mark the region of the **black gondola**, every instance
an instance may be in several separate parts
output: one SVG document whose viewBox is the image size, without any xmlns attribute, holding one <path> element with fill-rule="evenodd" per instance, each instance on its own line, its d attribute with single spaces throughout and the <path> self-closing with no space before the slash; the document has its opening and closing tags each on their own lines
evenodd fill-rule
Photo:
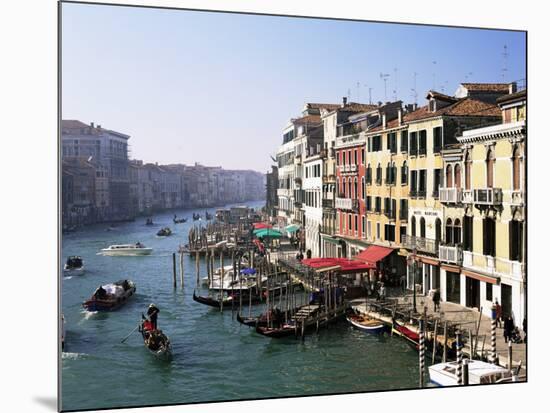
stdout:
<svg viewBox="0 0 550 413">
<path fill-rule="evenodd" d="M 172 235 L 172 231 L 167 227 L 161 229 L 157 232 L 157 236 L 162 237 L 168 236 Z"/>
<path fill-rule="evenodd" d="M 193 296 L 193 300 L 199 303 L 207 305 L 216 308 L 220 308 L 221 304 L 220 300 L 221 299 L 207 296 L 197 296 L 194 291 Z M 239 300 L 238 294 L 234 294 L 233 296 L 229 295 L 223 299 L 223 307 L 231 306 L 235 302 L 238 306 Z M 243 302 L 255 304 L 260 303 L 261 301 L 259 296 L 255 295 L 251 297 L 243 295 Z"/>
<path fill-rule="evenodd" d="M 180 218 L 179 220 L 175 214 L 173 220 L 174 224 L 183 223 L 187 222 L 187 219 L 185 218 Z"/>
<path fill-rule="evenodd" d="M 146 221 L 145 225 L 152 226 L 150 225 L 154 225 L 152 218 L 147 218 Z"/>
</svg>

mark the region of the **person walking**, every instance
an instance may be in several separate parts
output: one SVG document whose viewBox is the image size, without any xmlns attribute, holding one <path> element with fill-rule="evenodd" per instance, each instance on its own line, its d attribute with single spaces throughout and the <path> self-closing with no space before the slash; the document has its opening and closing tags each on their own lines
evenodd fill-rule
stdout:
<svg viewBox="0 0 550 413">
<path fill-rule="evenodd" d="M 500 328 L 502 324 L 501 325 L 502 319 L 502 308 L 497 299 L 496 301 L 495 299 L 496 318 L 497 327 Z"/>
<path fill-rule="evenodd" d="M 440 304 L 441 298 L 440 294 L 439 289 L 435 289 L 432 299 L 434 304 L 434 312 L 437 312 L 440 308 Z"/>
<path fill-rule="evenodd" d="M 504 329 L 503 336 L 504 334 L 505 343 L 507 343 L 509 339 L 510 340 L 515 327 L 514 324 L 512 317 L 509 314 L 504 321 Z"/>
<path fill-rule="evenodd" d="M 384 283 L 382 281 L 380 284 L 380 291 L 379 296 L 380 294 L 380 299 L 381 301 L 385 301 L 386 297 L 386 288 Z"/>
<path fill-rule="evenodd" d="M 527 343 L 527 322 L 526 317 L 524 317 L 523 322 L 523 327 L 524 337 L 523 339 L 524 343 Z"/>
</svg>

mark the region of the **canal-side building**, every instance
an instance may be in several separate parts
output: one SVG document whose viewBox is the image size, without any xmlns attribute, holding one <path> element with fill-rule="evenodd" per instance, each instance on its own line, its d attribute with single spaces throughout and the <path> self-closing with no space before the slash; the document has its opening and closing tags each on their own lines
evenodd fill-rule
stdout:
<svg viewBox="0 0 550 413">
<path fill-rule="evenodd" d="M 411 289 L 413 285 L 422 285 L 422 294 L 427 294 L 434 289 L 441 289 L 442 300 L 447 300 L 447 294 L 450 290 L 449 301 L 455 298 L 456 289 L 448 290 L 447 285 L 458 285 L 461 271 L 452 266 L 440 267 L 439 246 L 443 236 L 443 222 L 446 222 L 439 198 L 439 189 L 442 185 L 443 173 L 443 159 L 440 152 L 458 143 L 457 137 L 464 130 L 496 123 L 501 119 L 499 108 L 487 99 L 478 99 L 482 92 L 478 92 L 479 86 L 476 90 L 475 98 L 468 95 L 450 96 L 431 90 L 427 95 L 427 105 L 416 110 L 407 115 L 409 142 L 408 154 L 410 195 L 409 196 L 409 227 L 406 235 L 402 237 L 402 243 L 416 262 L 415 267 L 408 267 L 408 284 Z M 494 90 L 487 88 L 492 96 Z M 416 267 L 416 275 L 412 269 Z"/>
<path fill-rule="evenodd" d="M 458 138 L 462 151 L 464 173 L 462 190 L 463 222 L 462 264 L 460 274 L 460 304 L 470 307 L 483 308 L 484 314 L 489 315 L 492 303 L 496 300 L 502 305 L 503 316 L 511 315 L 516 325 L 521 325 L 526 313 L 525 231 L 526 227 L 525 168 L 526 120 L 526 89 L 516 93 L 512 84 L 509 94 L 498 97 L 497 102 L 502 112 L 502 123 L 491 126 L 464 131 Z"/>
<path fill-rule="evenodd" d="M 126 220 L 131 218 L 129 178 L 128 173 L 128 141 L 130 136 L 116 131 L 103 128 L 99 125 L 95 126 L 93 122 L 89 125 L 77 120 L 61 120 L 61 144 L 63 160 L 80 159 L 89 162 L 99 169 L 102 177 L 108 181 L 108 185 L 101 185 L 100 189 L 108 191 L 108 196 L 103 197 L 101 207 L 98 211 L 99 216 L 95 220 L 109 221 Z"/>
<path fill-rule="evenodd" d="M 276 165 L 271 165 L 271 171 L 266 173 L 266 211 L 269 217 L 276 217 L 278 205 L 277 188 L 278 190 L 278 169 Z"/>
<path fill-rule="evenodd" d="M 304 197 L 305 237 L 305 245 L 306 251 L 310 251 L 312 257 L 321 257 L 321 245 L 320 228 L 322 224 L 323 212 L 322 204 L 323 170 L 323 160 L 319 151 L 312 147 L 303 162 L 304 168 L 304 174 L 303 183 Z"/>
<path fill-rule="evenodd" d="M 62 164 L 62 177 L 61 181 L 62 199 L 62 223 L 63 227 L 88 224 L 95 222 L 96 213 L 95 208 L 95 181 L 96 167 L 85 159 L 74 159 L 64 160 Z"/>
<path fill-rule="evenodd" d="M 278 149 L 277 153 L 278 171 L 278 187 L 277 194 L 278 198 L 277 221 L 279 228 L 283 228 L 291 223 L 294 212 L 294 190 L 295 186 L 294 179 L 294 141 L 295 127 L 291 122 L 283 131 L 283 143 Z"/>
<path fill-rule="evenodd" d="M 378 266 L 379 271 L 396 282 L 406 271 L 405 265 L 405 253 L 401 252 L 401 239 L 406 234 L 408 218 L 408 203 L 409 191 L 407 146 L 408 141 L 406 115 L 403 110 L 401 100 L 380 107 L 377 111 L 378 125 L 365 132 L 366 140 L 365 178 L 362 182 L 365 202 L 365 223 L 364 238 L 367 245 L 387 248 L 387 258 L 381 261 Z"/>
<path fill-rule="evenodd" d="M 347 121 L 351 115 L 375 109 L 376 105 L 347 102 L 347 98 L 344 97 L 341 105 L 334 108 L 326 108 L 321 110 L 321 119 L 323 123 L 323 148 L 320 153 L 323 160 L 322 172 L 323 171 L 322 179 L 323 183 L 322 196 L 322 222 L 320 231 L 321 241 L 321 255 L 324 257 L 342 257 L 346 253 L 341 250 L 345 246 L 345 242 L 336 236 L 338 229 L 336 216 L 337 211 L 335 207 L 337 166 L 336 151 L 337 126 Z"/>
</svg>

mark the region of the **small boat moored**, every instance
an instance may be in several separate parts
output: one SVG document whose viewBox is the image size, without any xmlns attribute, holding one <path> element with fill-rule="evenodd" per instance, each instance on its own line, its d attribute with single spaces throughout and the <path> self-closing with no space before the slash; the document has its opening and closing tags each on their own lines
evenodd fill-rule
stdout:
<svg viewBox="0 0 550 413">
<path fill-rule="evenodd" d="M 169 360 L 172 356 L 172 347 L 169 338 L 159 329 L 154 329 L 150 320 L 143 320 L 139 329 L 142 335 L 144 342 L 144 344 L 148 351 L 160 359 Z"/>
<path fill-rule="evenodd" d="M 117 282 L 101 285 L 88 300 L 87 300 L 81 305 L 88 311 L 109 311 L 117 309 L 121 306 L 135 293 L 136 289 L 135 284 L 130 280 L 119 280 Z"/>
<path fill-rule="evenodd" d="M 147 218 L 146 221 L 145 225 L 151 226 L 154 225 L 153 220 L 152 218 Z"/>
<path fill-rule="evenodd" d="M 355 328 L 371 333 L 376 333 L 378 334 L 384 332 L 386 328 L 385 324 L 382 322 L 373 318 L 356 314 L 350 314 L 346 316 L 347 321 Z"/>
<path fill-rule="evenodd" d="M 68 276 L 69 275 L 80 275 L 84 273 L 84 267 L 82 258 L 79 256 L 69 256 L 64 266 L 64 275 Z"/>
<path fill-rule="evenodd" d="M 156 235 L 160 237 L 164 237 L 172 235 L 172 232 L 170 228 L 168 227 L 164 227 L 158 231 Z"/>
<path fill-rule="evenodd" d="M 116 256 L 131 256 L 148 255 L 152 253 L 152 248 L 143 246 L 139 241 L 135 244 L 128 244 L 112 245 L 107 248 L 102 249 L 101 252 L 103 255 Z"/>
<path fill-rule="evenodd" d="M 468 366 L 468 385 L 481 384 L 489 384 L 509 381 L 513 381 L 513 376 L 512 372 L 501 366 L 477 360 L 466 359 Z M 458 364 L 456 360 L 451 362 L 440 363 L 428 366 L 430 381 L 439 386 L 453 386 L 458 385 L 456 371 Z"/>
<path fill-rule="evenodd" d="M 175 224 L 182 223 L 186 223 L 187 221 L 187 219 L 185 218 L 178 219 L 177 216 L 178 215 L 174 215 L 173 219 L 173 223 Z"/>
</svg>

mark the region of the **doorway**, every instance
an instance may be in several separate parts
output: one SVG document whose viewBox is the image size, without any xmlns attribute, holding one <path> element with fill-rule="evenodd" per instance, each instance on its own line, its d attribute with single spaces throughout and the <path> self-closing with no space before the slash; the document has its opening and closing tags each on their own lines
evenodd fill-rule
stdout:
<svg viewBox="0 0 550 413">
<path fill-rule="evenodd" d="M 480 309 L 480 281 L 466 276 L 466 307 L 473 307 Z"/>
<path fill-rule="evenodd" d="M 502 316 L 505 317 L 512 315 L 512 288 L 510 285 L 504 284 L 501 283 L 501 294 Z"/>
</svg>

